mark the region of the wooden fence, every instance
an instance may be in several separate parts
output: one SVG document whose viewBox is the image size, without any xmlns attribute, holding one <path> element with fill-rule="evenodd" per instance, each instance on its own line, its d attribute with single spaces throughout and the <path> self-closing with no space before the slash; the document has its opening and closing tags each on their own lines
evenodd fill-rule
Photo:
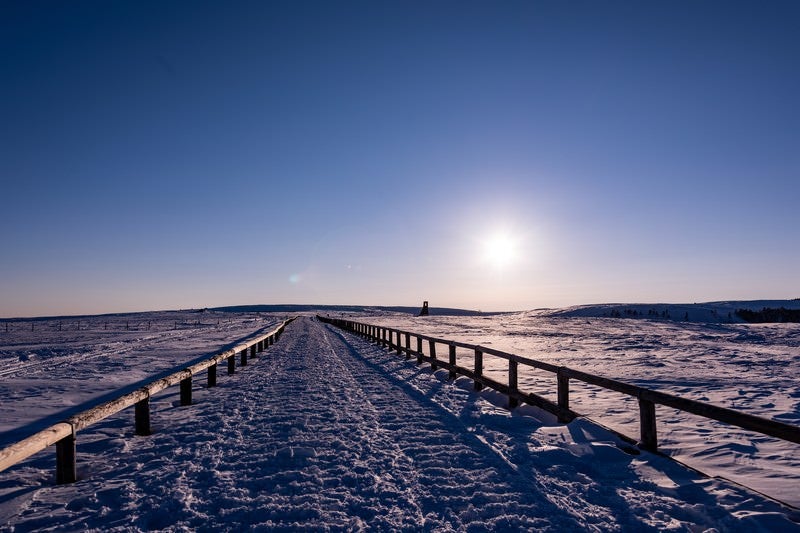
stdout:
<svg viewBox="0 0 800 533">
<path fill-rule="evenodd" d="M 15 443 L 0 451 L 0 472 L 43 450 L 52 445 L 56 444 L 56 480 L 58 484 L 75 482 L 76 478 L 76 433 L 97 422 L 132 406 L 135 408 L 135 434 L 144 436 L 151 434 L 150 417 L 150 398 L 155 394 L 176 384 L 180 384 L 180 402 L 183 407 L 192 404 L 192 378 L 207 369 L 207 387 L 216 387 L 218 363 L 227 362 L 227 374 L 234 374 L 237 353 L 240 359 L 240 366 L 246 366 L 248 362 L 248 353 L 251 358 L 263 351 L 276 342 L 286 327 L 295 318 L 289 318 L 283 322 L 274 330 L 243 342 L 232 348 L 200 362 L 187 367 L 166 377 L 155 380 L 140 388 L 94 407 L 53 425 L 21 441 Z"/>
<path fill-rule="evenodd" d="M 556 415 L 561 422 L 569 422 L 579 415 L 570 408 L 569 383 L 572 379 L 638 398 L 640 427 L 640 448 L 657 452 L 658 445 L 656 415 L 656 405 L 666 406 L 790 442 L 800 443 L 800 427 L 665 393 L 602 377 L 563 366 L 558 366 L 483 346 L 448 340 L 386 327 L 346 320 L 317 316 L 319 320 L 360 335 L 381 345 L 405 354 L 406 358 L 417 357 L 417 365 L 427 360 L 434 369 L 441 367 L 449 370 L 451 379 L 461 374 L 472 379 L 476 390 L 488 387 L 509 396 L 509 408 L 516 407 L 521 402 L 542 408 Z M 557 403 L 535 394 L 523 392 L 518 387 L 518 376 L 519 364 L 550 372 L 556 376 Z M 508 383 L 502 383 L 487 377 L 483 374 L 483 359 L 486 354 L 508 361 Z M 472 369 L 456 365 L 456 347 L 474 351 L 474 365 Z M 448 359 L 444 360 L 437 357 L 436 345 L 447 346 Z M 428 342 L 428 354 L 423 353 L 423 342 Z M 416 345 L 412 348 L 412 336 Z"/>
</svg>

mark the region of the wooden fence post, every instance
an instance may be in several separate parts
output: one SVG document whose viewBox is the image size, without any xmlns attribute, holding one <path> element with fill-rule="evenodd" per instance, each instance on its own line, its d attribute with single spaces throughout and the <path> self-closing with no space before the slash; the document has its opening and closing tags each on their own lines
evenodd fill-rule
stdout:
<svg viewBox="0 0 800 533">
<path fill-rule="evenodd" d="M 403 352 L 402 351 L 401 334 L 400 331 L 396 331 L 396 354 L 399 355 Z"/>
<path fill-rule="evenodd" d="M 557 401 L 559 407 L 565 410 L 569 410 L 569 377 L 562 374 L 561 369 L 557 373 Z M 559 422 L 567 422 L 569 421 L 566 416 L 559 414 L 558 417 Z"/>
<path fill-rule="evenodd" d="M 217 363 L 213 363 L 215 364 L 210 365 L 208 369 L 207 382 L 207 387 L 210 388 L 217 386 Z"/>
<path fill-rule="evenodd" d="M 150 412 L 150 400 L 149 395 L 135 404 L 135 435 L 146 436 L 151 435 Z"/>
<path fill-rule="evenodd" d="M 71 483 L 75 482 L 77 478 L 76 457 L 76 440 L 74 426 L 72 434 L 63 438 L 56 443 L 56 484 L 62 484 Z"/>
<path fill-rule="evenodd" d="M 228 375 L 230 375 L 234 374 L 235 370 L 235 355 L 232 355 L 227 358 L 227 371 Z"/>
<path fill-rule="evenodd" d="M 420 336 L 416 336 L 417 358 L 417 365 L 421 365 L 423 363 L 422 354 L 422 340 Z"/>
<path fill-rule="evenodd" d="M 512 396 L 511 394 L 518 392 L 518 362 L 513 360 L 509 360 L 508 380 L 509 382 L 509 408 L 512 409 L 518 406 L 519 402 L 517 398 Z"/>
<path fill-rule="evenodd" d="M 406 332 L 405 335 L 405 342 L 406 348 L 405 352 L 407 361 L 412 356 L 410 355 L 411 347 L 410 337 L 410 333 Z"/>
<path fill-rule="evenodd" d="M 240 356 L 240 366 L 245 366 L 248 364 L 247 353 L 247 348 L 246 348 L 241 351 Z"/>
<path fill-rule="evenodd" d="M 640 432 L 641 440 L 640 447 L 649 451 L 657 452 L 657 432 L 655 404 L 651 401 L 639 398 L 640 418 Z"/>
<path fill-rule="evenodd" d="M 483 389 L 484 385 L 479 380 L 483 374 L 483 352 L 478 349 L 475 349 L 474 356 L 474 371 L 476 379 L 474 381 L 474 390 L 479 391 Z"/>
<path fill-rule="evenodd" d="M 257 346 L 253 345 L 250 350 L 250 357 L 254 359 L 256 356 L 256 347 Z"/>
<path fill-rule="evenodd" d="M 192 377 L 190 376 L 180 381 L 180 402 L 182 406 L 187 406 L 192 404 Z"/>
<path fill-rule="evenodd" d="M 456 363 L 456 347 L 452 343 L 449 347 L 449 364 L 452 366 L 449 370 L 449 379 L 455 379 L 457 375 L 455 367 Z"/>
<path fill-rule="evenodd" d="M 429 345 L 431 361 L 431 369 L 435 371 L 438 368 L 436 362 L 436 358 L 435 341 L 431 340 L 429 340 Z"/>
</svg>

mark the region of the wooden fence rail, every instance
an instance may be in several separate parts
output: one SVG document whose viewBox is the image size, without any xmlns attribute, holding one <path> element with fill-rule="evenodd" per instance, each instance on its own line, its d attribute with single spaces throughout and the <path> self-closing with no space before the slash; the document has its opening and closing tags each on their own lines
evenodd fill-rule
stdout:
<svg viewBox="0 0 800 533">
<path fill-rule="evenodd" d="M 476 390 L 489 387 L 508 396 L 510 409 L 522 402 L 542 408 L 556 415 L 561 422 L 568 422 L 579 415 L 570 408 L 569 391 L 569 381 L 573 379 L 637 398 L 639 406 L 640 434 L 640 448 L 655 452 L 658 447 L 656 412 L 656 405 L 666 406 L 783 440 L 800 444 L 800 427 L 793 425 L 641 387 L 562 366 L 558 366 L 479 345 L 474 345 L 391 328 L 342 319 L 318 316 L 320 321 L 360 335 L 381 345 L 405 354 L 406 358 L 416 357 L 418 365 L 427 360 L 434 370 L 439 367 L 449 369 L 451 378 L 461 374 L 472 379 Z M 518 370 L 520 364 L 556 374 L 557 403 L 535 394 L 520 391 L 518 387 Z M 487 377 L 483 374 L 483 360 L 486 353 L 508 361 L 508 383 L 502 383 Z M 474 354 L 474 367 L 470 369 L 456 364 L 456 347 L 472 350 Z M 448 360 L 436 359 L 436 344 L 448 346 Z M 423 341 L 428 341 L 429 351 L 427 355 L 422 351 Z M 416 338 L 416 349 L 411 348 L 411 337 Z"/>
<path fill-rule="evenodd" d="M 155 380 L 140 388 L 82 412 L 49 427 L 29 437 L 0 450 L 0 472 L 14 465 L 54 444 L 56 445 L 56 480 L 58 484 L 74 482 L 76 478 L 76 433 L 95 423 L 134 405 L 135 433 L 139 435 L 149 435 L 151 431 L 149 402 L 153 395 L 169 387 L 180 384 L 180 404 L 186 406 L 192 404 L 192 378 L 207 370 L 207 386 L 212 387 L 216 385 L 217 364 L 227 361 L 228 374 L 234 374 L 236 355 L 240 354 L 242 367 L 247 364 L 248 350 L 253 358 L 257 352 L 262 352 L 277 341 L 287 325 L 296 318 L 290 318 L 280 323 L 278 327 L 267 333 L 243 342 L 232 348 L 165 377 Z"/>
</svg>

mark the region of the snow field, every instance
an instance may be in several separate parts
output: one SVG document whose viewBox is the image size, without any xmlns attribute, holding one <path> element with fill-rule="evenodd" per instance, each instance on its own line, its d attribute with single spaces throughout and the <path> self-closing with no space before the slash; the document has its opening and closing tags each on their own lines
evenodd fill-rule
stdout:
<svg viewBox="0 0 800 533">
<path fill-rule="evenodd" d="M 123 412 L 78 435 L 79 483 L 65 486 L 52 485 L 52 458 L 36 457 L 18 469 L 0 475 L 0 531 L 61 528 L 68 530 L 325 530 L 477 531 L 500 530 L 690 531 L 714 528 L 720 531 L 784 531 L 800 529 L 786 508 L 741 487 L 699 475 L 667 459 L 652 454 L 630 455 L 616 436 L 583 419 L 560 426 L 548 414 L 526 406 L 509 413 L 489 391 L 476 395 L 469 380 L 447 381 L 447 371 L 432 372 L 379 347 L 306 317 L 290 324 L 279 342 L 231 378 L 220 376 L 218 388 L 196 391 L 195 405 L 181 408 L 174 388 L 153 400 L 153 436 L 134 437 L 131 413 Z"/>
<path fill-rule="evenodd" d="M 400 314 L 349 316 L 354 320 L 482 345 L 697 400 L 793 424 L 800 424 L 800 324 L 703 324 L 648 320 L 551 317 L 541 311 L 479 317 L 412 317 Z M 727 477 L 800 508 L 800 496 L 796 489 L 800 479 L 800 446 L 661 406 L 657 408 L 659 450 L 709 475 Z M 635 398 L 571 380 L 570 399 L 572 409 L 635 439 L 639 437 L 638 405 Z M 519 365 L 519 388 L 556 401 L 557 392 L 555 375 Z M 484 354 L 484 374 L 507 383 L 507 362 Z M 464 352 L 458 363 L 472 369 L 474 361 Z"/>
<path fill-rule="evenodd" d="M 269 330 L 281 321 L 283 317 L 240 313 L 155 312 L 128 315 L 84 317 L 80 319 L 51 319 L 32 322 L 12 323 L 8 334 L 0 327 L 0 447 L 15 442 L 70 416 L 118 395 L 121 389 L 132 389 L 157 376 L 185 367 L 192 362 L 206 358 L 234 345 L 241 338 Z"/>
</svg>

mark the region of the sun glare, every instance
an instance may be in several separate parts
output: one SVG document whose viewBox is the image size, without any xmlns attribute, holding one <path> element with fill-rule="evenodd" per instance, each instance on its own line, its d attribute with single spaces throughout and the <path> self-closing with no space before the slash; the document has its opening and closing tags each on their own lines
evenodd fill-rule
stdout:
<svg viewBox="0 0 800 533">
<path fill-rule="evenodd" d="M 496 234 L 487 239 L 484 243 L 484 257 L 487 262 L 497 268 L 501 268 L 506 267 L 512 264 L 516 258 L 517 254 L 517 245 L 514 239 L 506 234 Z"/>
</svg>

